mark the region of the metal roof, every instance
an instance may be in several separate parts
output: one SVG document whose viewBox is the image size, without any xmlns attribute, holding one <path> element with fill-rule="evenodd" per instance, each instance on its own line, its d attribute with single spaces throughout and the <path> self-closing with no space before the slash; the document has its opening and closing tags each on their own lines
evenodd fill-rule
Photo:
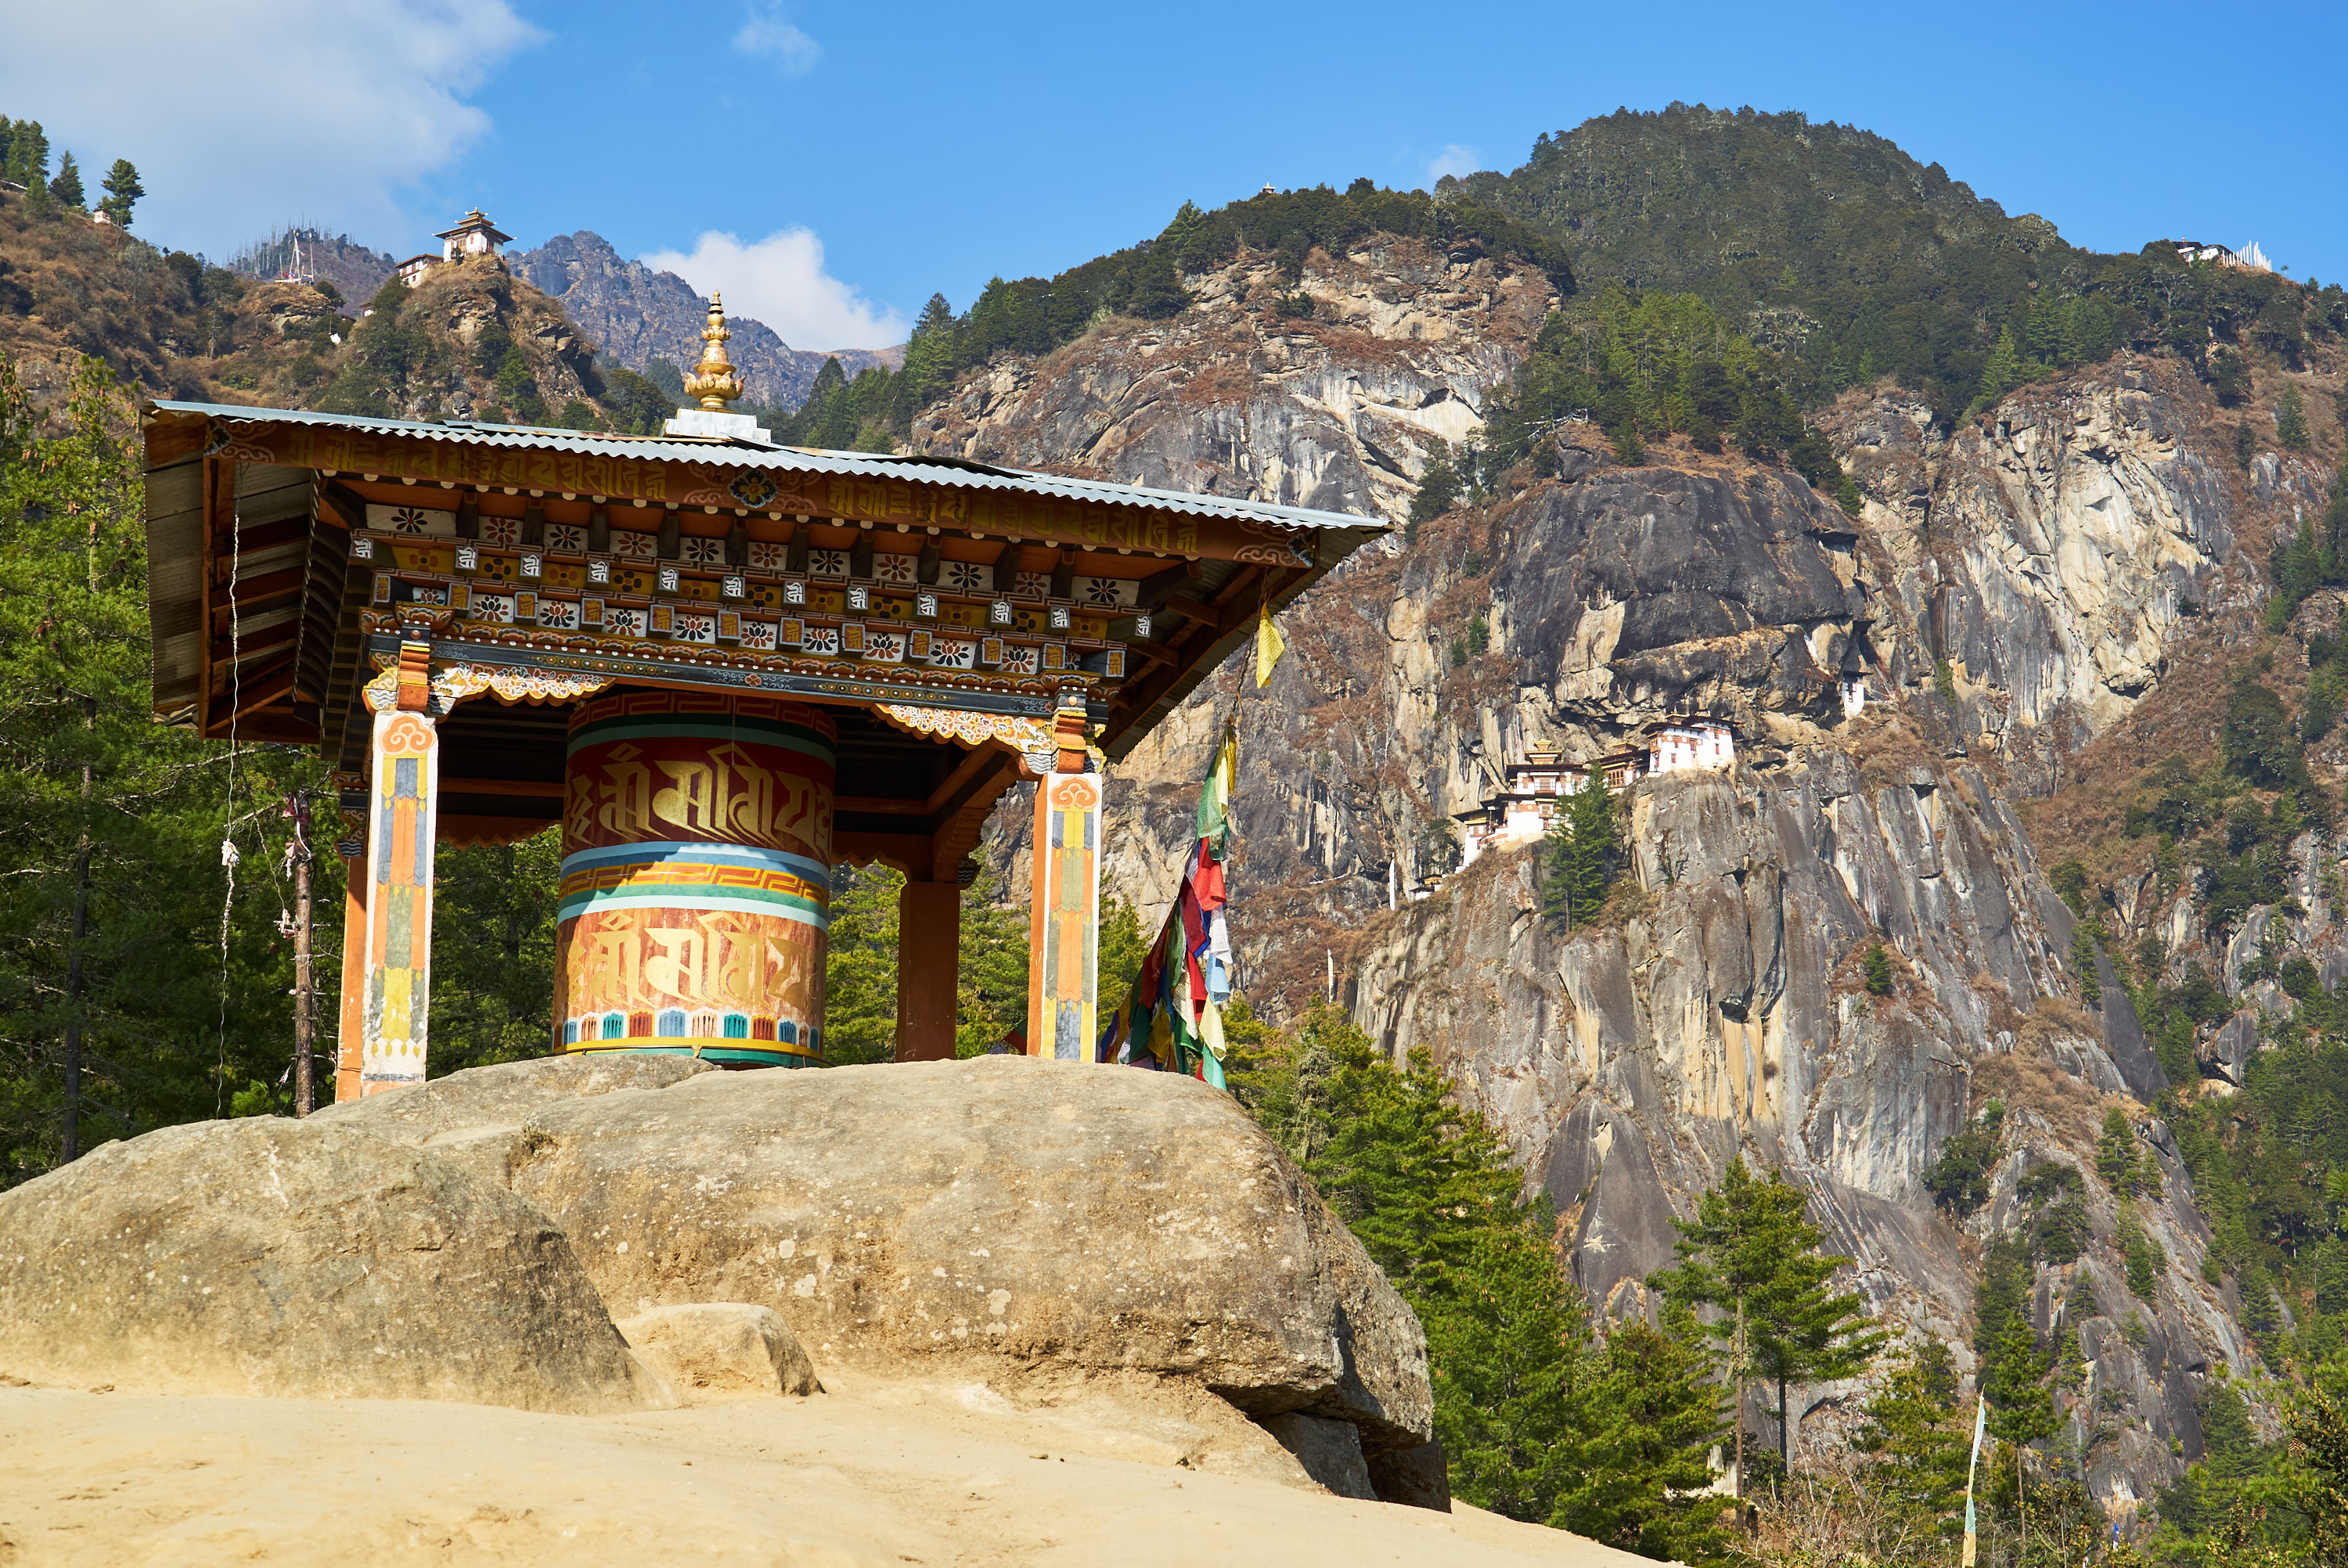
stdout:
<svg viewBox="0 0 2348 1568">
<path fill-rule="evenodd" d="M 452 421 L 419 422 L 252 406 L 158 400 L 147 405 L 154 411 L 236 421 L 322 425 L 460 444 L 560 450 L 610 456 L 649 457 L 759 468 L 891 478 L 968 487 L 1004 489 L 1094 502 L 1318 529 L 1389 531 L 1385 519 L 1245 499 L 1128 486 L 1003 467 L 952 456 L 880 455 L 766 445 L 736 439 L 592 436 L 571 430 Z"/>
</svg>

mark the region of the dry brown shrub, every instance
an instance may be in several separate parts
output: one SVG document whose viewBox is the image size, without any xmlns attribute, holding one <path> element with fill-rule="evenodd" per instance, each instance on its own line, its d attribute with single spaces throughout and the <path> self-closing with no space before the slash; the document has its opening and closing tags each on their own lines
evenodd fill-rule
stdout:
<svg viewBox="0 0 2348 1568">
<path fill-rule="evenodd" d="M 1865 1466 L 1848 1451 L 1827 1454 L 1790 1478 L 1782 1491 L 1759 1501 L 1756 1506 L 1756 1526 L 1736 1550 L 1744 1561 L 1768 1568 L 1857 1568 L 1860 1565 L 1941 1564 L 1952 1556 L 1948 1543 L 1874 1484 Z"/>
<path fill-rule="evenodd" d="M 2106 1098 L 2097 1089 L 2065 1071 L 2048 1053 L 2048 1041 L 2060 1035 L 2101 1040 L 2100 1030 L 2085 1009 L 2065 998 L 2045 998 L 2024 1021 L 2012 1051 L 1981 1055 L 1973 1062 L 1973 1091 L 1978 1097 L 2003 1099 L 2009 1106 L 2024 1107 L 2044 1121 L 2063 1143 L 2076 1148 L 2091 1147 L 2096 1143 Z"/>
</svg>

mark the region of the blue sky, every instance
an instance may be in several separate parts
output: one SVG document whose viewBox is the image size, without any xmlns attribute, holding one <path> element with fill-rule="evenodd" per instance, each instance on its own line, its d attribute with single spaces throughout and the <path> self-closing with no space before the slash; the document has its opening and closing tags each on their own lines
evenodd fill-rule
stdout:
<svg viewBox="0 0 2348 1568">
<path fill-rule="evenodd" d="M 2156 5 L 1999 7 L 1492 5 L 1472 9 L 1220 4 L 1135 6 L 713 3 L 664 5 L 453 0 L 108 1 L 89 9 L 0 0 L 0 113 L 37 118 L 88 167 L 131 156 L 149 190 L 139 227 L 153 240 L 222 256 L 276 224 L 304 220 L 404 256 L 476 202 L 526 244 L 583 227 L 728 294 L 802 347 L 852 347 L 891 341 L 934 289 L 961 309 L 991 275 L 1051 272 L 1156 231 L 1185 198 L 1211 206 L 1270 183 L 1425 185 L 1444 169 L 1516 167 L 1536 136 L 1624 106 L 1655 109 L 1673 100 L 1801 111 L 1875 129 L 2015 211 L 2039 211 L 2075 242 L 2116 250 L 2169 235 L 2261 247 L 2299 278 L 2348 274 L 2348 216 L 2338 178 L 2348 134 L 2326 81 L 2348 46 L 2348 21 L 2322 7 L 2292 15 Z M 92 13 L 109 14 L 107 71 L 85 70 Z"/>
</svg>

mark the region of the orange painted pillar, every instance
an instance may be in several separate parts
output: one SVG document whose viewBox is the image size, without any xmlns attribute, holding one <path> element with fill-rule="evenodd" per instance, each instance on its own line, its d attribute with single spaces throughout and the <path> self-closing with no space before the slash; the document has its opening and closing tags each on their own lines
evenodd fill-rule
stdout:
<svg viewBox="0 0 2348 1568">
<path fill-rule="evenodd" d="M 344 941 L 335 1099 L 336 1102 L 360 1098 L 366 941 L 367 835 L 363 821 L 355 832 L 345 835 L 340 843 L 345 882 Z"/>
<path fill-rule="evenodd" d="M 959 927 L 960 887 L 954 881 L 918 882 L 908 880 L 901 890 L 896 1059 L 901 1061 L 951 1060 L 955 1056 L 955 1033 L 958 1019 Z"/>
<path fill-rule="evenodd" d="M 438 740 L 428 685 L 428 644 L 404 642 L 392 706 L 373 713 L 369 792 L 371 831 L 364 877 L 366 899 L 360 1092 L 364 1095 L 422 1082 L 426 1079 L 433 884 L 438 799 Z"/>
<path fill-rule="evenodd" d="M 1102 774 L 1089 771 L 1083 708 L 1063 708 L 1056 717 L 1056 772 L 1037 781 L 1033 852 L 1028 1053 L 1065 1061 L 1090 1061 L 1099 1025 L 1097 974 L 1104 790 Z"/>
</svg>

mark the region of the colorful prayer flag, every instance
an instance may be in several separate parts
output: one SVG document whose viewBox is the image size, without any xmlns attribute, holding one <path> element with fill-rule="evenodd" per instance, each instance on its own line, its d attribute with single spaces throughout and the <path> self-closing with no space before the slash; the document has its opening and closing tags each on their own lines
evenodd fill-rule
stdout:
<svg viewBox="0 0 2348 1568">
<path fill-rule="evenodd" d="M 1261 688 L 1268 683 L 1276 666 L 1286 649 L 1285 641 L 1270 614 L 1268 602 L 1260 609 L 1257 646 L 1256 685 Z"/>
</svg>

